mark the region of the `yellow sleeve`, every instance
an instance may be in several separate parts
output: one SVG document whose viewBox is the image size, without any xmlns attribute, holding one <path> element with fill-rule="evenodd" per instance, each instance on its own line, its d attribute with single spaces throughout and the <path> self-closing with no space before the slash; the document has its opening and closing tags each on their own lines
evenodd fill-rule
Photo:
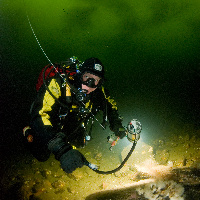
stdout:
<svg viewBox="0 0 200 200">
<path fill-rule="evenodd" d="M 52 111 L 52 107 L 55 103 L 55 101 L 54 97 L 52 97 L 50 93 L 46 90 L 43 100 L 43 104 L 42 108 L 39 112 L 39 114 L 41 117 L 44 124 L 44 125 L 48 125 L 52 126 L 52 124 L 50 120 L 50 116 L 46 113 Z M 59 85 L 56 81 L 55 79 L 52 79 L 48 87 L 48 88 L 57 99 L 61 96 L 61 90 Z"/>
<path fill-rule="evenodd" d="M 102 90 L 105 98 L 107 99 L 108 103 L 110 103 L 111 106 L 113 110 L 117 110 L 117 106 L 115 101 L 114 100 L 113 98 L 112 100 L 110 96 L 107 97 L 105 93 L 104 87 L 102 87 Z"/>
</svg>

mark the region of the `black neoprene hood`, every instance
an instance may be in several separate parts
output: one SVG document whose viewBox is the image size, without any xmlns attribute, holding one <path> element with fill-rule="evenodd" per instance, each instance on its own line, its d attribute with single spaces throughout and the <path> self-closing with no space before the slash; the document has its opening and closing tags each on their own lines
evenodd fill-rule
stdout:
<svg viewBox="0 0 200 200">
<path fill-rule="evenodd" d="M 93 58 L 90 58 L 86 60 L 85 61 L 80 68 L 81 74 L 84 74 L 86 72 L 92 73 L 93 74 L 103 79 L 104 79 L 104 67 L 101 61 L 97 58 L 91 57 Z"/>
</svg>

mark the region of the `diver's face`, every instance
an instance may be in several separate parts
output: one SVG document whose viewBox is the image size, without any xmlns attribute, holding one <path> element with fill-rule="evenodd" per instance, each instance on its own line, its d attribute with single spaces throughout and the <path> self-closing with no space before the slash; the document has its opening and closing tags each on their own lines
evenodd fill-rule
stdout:
<svg viewBox="0 0 200 200">
<path fill-rule="evenodd" d="M 83 74 L 83 78 L 82 89 L 85 90 L 86 90 L 86 94 L 88 94 L 96 90 L 97 87 L 101 78 L 93 74 L 87 72 Z"/>
</svg>

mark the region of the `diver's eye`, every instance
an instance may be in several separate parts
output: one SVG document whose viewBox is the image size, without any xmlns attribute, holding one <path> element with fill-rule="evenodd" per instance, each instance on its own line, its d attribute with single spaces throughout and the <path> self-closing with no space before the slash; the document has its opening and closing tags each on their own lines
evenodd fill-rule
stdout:
<svg viewBox="0 0 200 200">
<path fill-rule="evenodd" d="M 98 83 L 99 81 L 99 79 L 93 79 L 96 80 L 94 81 Z"/>
<path fill-rule="evenodd" d="M 85 75 L 82 77 L 86 80 L 89 79 L 89 76 Z"/>
</svg>

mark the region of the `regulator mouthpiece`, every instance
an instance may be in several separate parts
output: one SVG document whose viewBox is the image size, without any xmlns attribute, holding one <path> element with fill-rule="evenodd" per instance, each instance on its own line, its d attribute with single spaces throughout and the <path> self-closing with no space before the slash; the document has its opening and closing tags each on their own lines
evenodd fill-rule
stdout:
<svg viewBox="0 0 200 200">
<path fill-rule="evenodd" d="M 142 125 L 141 124 L 137 119 L 135 119 L 131 120 L 128 124 L 127 129 L 127 137 L 130 142 L 137 142 L 140 138 L 140 134 L 142 129 Z"/>
<path fill-rule="evenodd" d="M 84 102 L 86 98 L 86 96 L 87 90 L 83 90 L 79 88 L 78 87 L 78 91 L 76 93 L 76 100 L 80 102 Z"/>
</svg>

